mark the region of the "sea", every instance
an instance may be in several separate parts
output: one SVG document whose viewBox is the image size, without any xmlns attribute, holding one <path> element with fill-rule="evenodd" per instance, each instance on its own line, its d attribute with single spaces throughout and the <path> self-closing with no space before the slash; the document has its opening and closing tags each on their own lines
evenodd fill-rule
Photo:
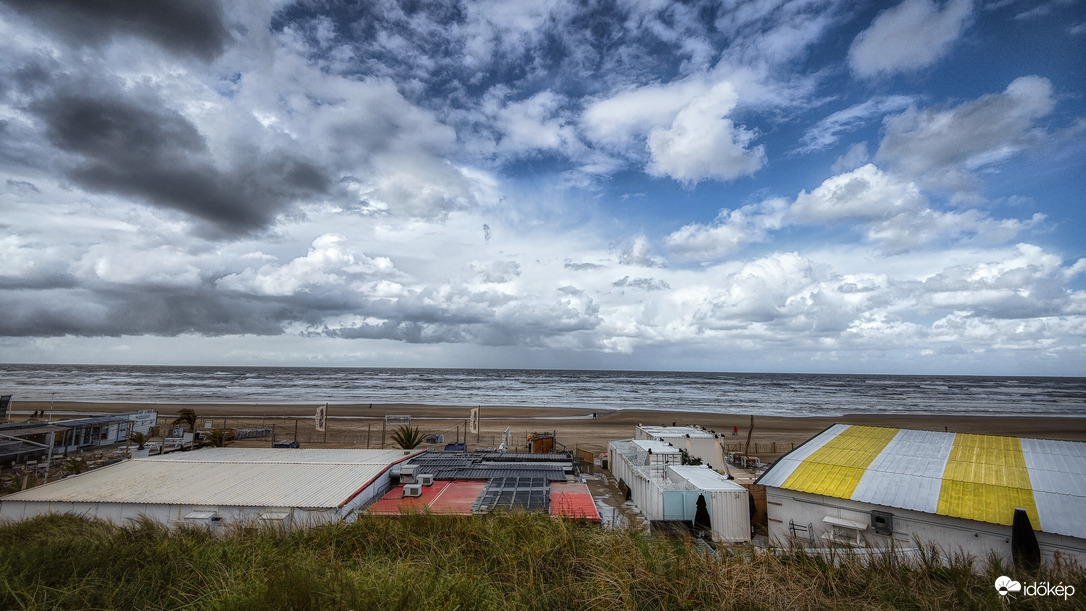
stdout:
<svg viewBox="0 0 1086 611">
<path fill-rule="evenodd" d="M 1044 417 L 1086 417 L 1086 377 L 882 375 L 482 369 L 218 367 L 0 364 L 0 395 L 12 395 L 13 409 L 22 401 L 122 402 L 142 406 L 179 403 L 356 404 L 408 403 L 447 406 L 532 406 L 599 410 L 634 409 L 787 416 L 838 416 L 847 414 L 986 415 L 1014 415 Z"/>
</svg>

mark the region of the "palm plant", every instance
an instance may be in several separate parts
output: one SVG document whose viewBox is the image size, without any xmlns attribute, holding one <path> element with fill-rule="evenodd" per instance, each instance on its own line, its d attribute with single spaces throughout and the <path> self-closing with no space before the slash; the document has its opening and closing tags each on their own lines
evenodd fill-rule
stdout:
<svg viewBox="0 0 1086 611">
<path fill-rule="evenodd" d="M 412 428 L 408 425 L 402 425 L 392 434 L 392 440 L 404 449 L 413 449 L 422 443 L 423 437 L 419 431 L 418 427 Z"/>
<path fill-rule="evenodd" d="M 137 450 L 143 450 L 146 444 L 150 437 L 140 432 L 134 432 L 129 436 L 128 440 L 132 443 L 137 445 Z"/>
<path fill-rule="evenodd" d="M 195 411 L 190 408 L 185 408 L 180 410 L 178 417 L 172 421 L 172 425 L 176 426 L 180 425 L 188 428 L 190 432 L 195 433 L 195 429 L 198 417 Z"/>
<path fill-rule="evenodd" d="M 87 469 L 87 463 L 85 458 L 81 457 L 70 457 L 65 461 L 64 466 L 65 470 L 72 474 L 79 474 L 83 472 Z"/>
<path fill-rule="evenodd" d="M 223 431 L 219 430 L 214 430 L 207 433 L 204 437 L 208 445 L 215 447 L 225 447 L 227 443 L 226 437 Z"/>
</svg>

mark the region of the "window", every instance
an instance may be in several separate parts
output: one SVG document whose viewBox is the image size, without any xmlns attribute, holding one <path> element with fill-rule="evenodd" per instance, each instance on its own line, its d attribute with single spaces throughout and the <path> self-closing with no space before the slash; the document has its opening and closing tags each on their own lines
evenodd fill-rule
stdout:
<svg viewBox="0 0 1086 611">
<path fill-rule="evenodd" d="M 868 527 L 867 523 L 863 522 L 830 516 L 823 517 L 823 522 L 830 525 L 830 531 L 825 534 L 823 538 L 852 545 L 863 545 L 863 539 L 862 534 Z"/>
</svg>

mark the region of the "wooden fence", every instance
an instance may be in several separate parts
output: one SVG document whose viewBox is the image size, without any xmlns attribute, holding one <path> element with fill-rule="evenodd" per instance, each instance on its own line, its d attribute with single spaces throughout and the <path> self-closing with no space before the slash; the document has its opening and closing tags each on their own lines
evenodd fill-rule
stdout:
<svg viewBox="0 0 1086 611">
<path fill-rule="evenodd" d="M 758 456 L 762 454 L 773 455 L 777 455 L 787 453 L 794 449 L 796 444 L 793 442 L 751 442 L 749 454 L 753 456 Z M 746 442 L 734 441 L 723 442 L 724 447 L 727 452 L 744 452 L 746 447 Z"/>
</svg>

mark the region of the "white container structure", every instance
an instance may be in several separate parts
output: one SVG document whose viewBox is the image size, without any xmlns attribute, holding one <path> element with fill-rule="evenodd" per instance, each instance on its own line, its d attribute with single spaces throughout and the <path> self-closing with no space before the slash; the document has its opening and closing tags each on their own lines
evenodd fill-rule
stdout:
<svg viewBox="0 0 1086 611">
<path fill-rule="evenodd" d="M 50 513 L 70 513 L 105 519 L 120 524 L 143 515 L 166 525 L 199 524 L 212 527 L 236 523 L 258 523 L 289 527 L 354 519 L 352 512 L 384 494 L 390 487 L 389 467 L 421 452 L 398 450 L 345 450 L 246 448 L 208 448 L 200 450 L 130 460 L 0 498 L 0 520 L 16 521 Z"/>
<path fill-rule="evenodd" d="M 638 426 L 635 433 L 635 439 L 655 440 L 670 444 L 678 449 L 685 450 L 690 457 L 699 458 L 703 463 L 714 469 L 726 469 L 726 459 L 725 452 L 720 442 L 721 435 L 706 430 L 696 426 Z"/>
<path fill-rule="evenodd" d="M 704 497 L 711 522 L 710 535 L 713 541 L 729 543 L 750 541 L 750 519 L 749 494 L 746 489 L 704 465 L 692 466 L 681 465 L 681 454 L 678 449 L 662 441 L 631 439 L 610 442 L 609 447 L 612 474 L 630 489 L 630 501 L 635 503 L 648 520 L 692 523 L 695 516 L 698 497 Z"/>
</svg>

